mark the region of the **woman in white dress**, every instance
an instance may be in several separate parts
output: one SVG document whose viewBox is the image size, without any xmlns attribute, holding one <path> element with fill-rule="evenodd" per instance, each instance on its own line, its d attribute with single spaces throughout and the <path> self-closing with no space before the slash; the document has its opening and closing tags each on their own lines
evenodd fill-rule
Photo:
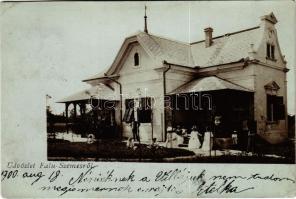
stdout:
<svg viewBox="0 0 296 199">
<path fill-rule="evenodd" d="M 167 133 L 166 146 L 168 148 L 173 148 L 173 128 L 172 127 L 168 127 L 167 129 Z"/>
<path fill-rule="evenodd" d="M 205 132 L 204 139 L 202 147 L 202 150 L 205 151 L 211 150 L 213 145 L 213 138 L 212 140 L 213 135 L 212 132 Z"/>
<path fill-rule="evenodd" d="M 167 132 L 168 132 L 167 136 L 166 145 L 167 148 L 177 148 L 179 144 L 178 136 L 179 138 L 179 136 L 172 127 L 168 127 Z"/>
<path fill-rule="evenodd" d="M 179 139 L 180 136 L 175 132 L 173 132 L 172 135 L 172 148 L 178 148 L 179 147 L 180 139 L 179 141 L 180 137 Z"/>
<path fill-rule="evenodd" d="M 193 126 L 192 129 L 188 145 L 189 150 L 190 149 L 196 149 L 200 148 L 200 144 L 201 145 L 199 140 L 198 135 L 199 134 L 197 130 L 197 127 L 195 126 Z"/>
</svg>

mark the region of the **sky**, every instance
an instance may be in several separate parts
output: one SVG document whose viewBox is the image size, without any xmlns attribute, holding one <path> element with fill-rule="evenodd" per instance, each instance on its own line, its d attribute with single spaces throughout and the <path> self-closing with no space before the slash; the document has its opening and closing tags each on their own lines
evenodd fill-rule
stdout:
<svg viewBox="0 0 296 199">
<path fill-rule="evenodd" d="M 260 16 L 273 12 L 279 21 L 276 25 L 282 53 L 286 56 L 287 66 L 290 70 L 288 74 L 288 113 L 295 114 L 295 65 L 296 61 L 295 54 L 295 5 L 292 1 L 212 2 L 200 1 L 202 2 L 51 2 L 19 3 L 1 3 L 1 39 L 2 75 L 12 84 L 17 81 L 23 83 L 15 84 L 25 96 L 25 85 L 36 86 L 36 96 L 44 96 L 48 94 L 52 97 L 50 103 L 54 112 L 59 113 L 64 110 L 64 105 L 55 103 L 54 102 L 90 86 L 80 81 L 100 72 L 111 65 L 119 49 L 125 38 L 144 28 L 143 16 L 144 12 L 144 5 L 147 5 L 148 29 L 150 33 L 186 42 L 192 42 L 204 39 L 204 28 L 210 26 L 214 29 L 213 35 L 215 36 L 256 26 L 260 24 Z"/>
</svg>

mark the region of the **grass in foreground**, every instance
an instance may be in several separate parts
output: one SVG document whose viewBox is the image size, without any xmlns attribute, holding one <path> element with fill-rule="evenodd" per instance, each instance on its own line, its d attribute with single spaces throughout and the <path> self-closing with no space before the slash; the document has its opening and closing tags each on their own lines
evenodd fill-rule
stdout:
<svg viewBox="0 0 296 199">
<path fill-rule="evenodd" d="M 236 156 L 232 155 L 216 156 L 207 157 L 203 156 L 194 156 L 194 153 L 185 149 L 160 148 L 153 150 L 147 147 L 147 145 L 142 144 L 135 150 L 127 148 L 125 144 L 121 141 L 109 140 L 100 141 L 90 144 L 79 142 L 74 143 L 66 141 L 60 140 L 51 140 L 48 144 L 48 157 L 53 157 L 57 160 L 62 159 L 60 160 L 65 160 L 65 158 L 71 158 L 75 160 L 84 160 L 87 158 L 91 158 L 96 159 L 102 161 L 136 161 L 163 162 L 198 163 L 262 163 L 285 164 L 294 164 L 295 160 L 294 156 L 286 156 L 286 158 L 267 157 L 263 155 L 245 156 Z M 174 157 L 182 157 L 184 158 L 179 158 L 167 160 L 163 160 L 166 158 L 172 158 Z"/>
<path fill-rule="evenodd" d="M 116 159 L 119 161 L 126 159 L 136 159 L 134 160 L 145 159 L 160 160 L 164 158 L 183 156 L 191 156 L 195 154 L 190 151 L 183 149 L 176 149 L 166 148 L 162 147 L 154 150 L 149 148 L 143 144 L 139 145 L 137 149 L 130 149 L 126 147 L 125 143 L 118 141 L 109 141 L 103 140 L 105 141 L 100 141 L 90 144 L 79 142 L 75 142 L 75 143 L 63 141 L 61 142 L 48 142 L 48 157 L 62 157 L 85 158 L 96 158 L 108 160 L 109 159 Z"/>
</svg>

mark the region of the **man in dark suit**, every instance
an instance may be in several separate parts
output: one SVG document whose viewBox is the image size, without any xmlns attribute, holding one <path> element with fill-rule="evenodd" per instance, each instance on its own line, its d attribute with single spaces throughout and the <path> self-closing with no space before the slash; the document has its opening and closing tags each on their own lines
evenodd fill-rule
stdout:
<svg viewBox="0 0 296 199">
<path fill-rule="evenodd" d="M 131 126 L 134 140 L 140 141 L 139 133 L 139 129 L 140 123 L 134 119 L 133 119 L 131 123 Z"/>
</svg>

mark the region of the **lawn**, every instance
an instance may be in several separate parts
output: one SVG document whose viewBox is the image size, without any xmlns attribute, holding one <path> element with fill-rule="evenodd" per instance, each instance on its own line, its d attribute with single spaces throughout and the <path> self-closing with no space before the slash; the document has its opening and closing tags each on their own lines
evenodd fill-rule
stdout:
<svg viewBox="0 0 296 199">
<path fill-rule="evenodd" d="M 295 164 L 294 159 L 288 158 L 281 158 L 262 156 L 257 155 L 249 156 L 239 156 L 231 155 L 233 156 L 227 155 L 224 155 L 220 156 L 213 156 L 209 157 L 203 156 L 204 157 L 197 156 L 184 159 L 177 159 L 172 162 L 192 163 L 231 163 L 250 164 Z"/>
<path fill-rule="evenodd" d="M 163 158 L 166 158 L 182 156 L 191 156 L 195 154 L 190 151 L 183 149 L 174 149 L 161 147 L 153 150 L 153 149 L 147 147 L 147 145 L 141 144 L 135 149 L 130 149 L 126 147 L 125 143 L 118 141 L 105 141 L 100 141 L 90 144 L 79 142 L 68 142 L 64 141 L 54 142 L 48 142 L 48 157 L 69 157 L 74 158 L 78 160 L 85 158 L 94 158 L 99 160 L 108 161 L 112 160 L 113 161 L 146 161 L 144 160 L 153 161 L 162 161 Z"/>
<path fill-rule="evenodd" d="M 83 142 L 72 142 L 61 140 L 55 140 L 51 139 L 48 143 L 48 155 L 49 159 L 60 160 L 83 160 L 90 159 L 100 161 L 132 161 L 167 162 L 200 163 L 255 163 L 292 164 L 296 162 L 294 156 L 281 156 L 285 158 L 268 157 L 260 154 L 251 156 L 233 155 L 213 156 L 214 152 L 211 157 L 201 156 L 197 156 L 192 152 L 185 149 L 176 149 L 160 147 L 160 148 L 154 150 L 143 144 L 138 145 L 137 149 L 128 149 L 124 143 L 118 140 L 109 140 L 99 141 L 92 144 L 88 144 Z M 277 149 L 277 151 L 286 151 Z M 268 152 L 273 151 L 269 149 Z M 174 159 L 173 157 L 179 157 Z"/>
</svg>

